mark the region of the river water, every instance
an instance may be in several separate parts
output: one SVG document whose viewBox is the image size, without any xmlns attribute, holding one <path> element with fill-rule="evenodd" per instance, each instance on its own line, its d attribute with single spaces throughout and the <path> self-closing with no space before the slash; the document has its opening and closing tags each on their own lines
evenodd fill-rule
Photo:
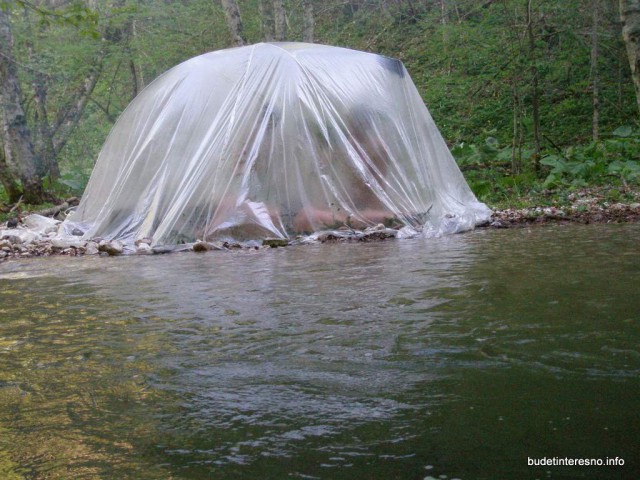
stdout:
<svg viewBox="0 0 640 480">
<path fill-rule="evenodd" d="M 484 230 L 436 239 L 415 239 L 362 244 L 330 244 L 251 251 L 187 253 L 145 257 L 31 259 L 0 264 L 0 478 L 269 479 L 415 479 L 640 478 L 640 225 L 597 225 Z M 529 466 L 543 457 L 625 461 L 623 466 Z"/>
</svg>

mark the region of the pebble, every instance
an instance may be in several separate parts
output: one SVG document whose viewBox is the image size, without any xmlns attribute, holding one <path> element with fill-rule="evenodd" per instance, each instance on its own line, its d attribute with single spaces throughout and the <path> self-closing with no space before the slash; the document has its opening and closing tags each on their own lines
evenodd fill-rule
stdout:
<svg viewBox="0 0 640 480">
<path fill-rule="evenodd" d="M 153 251 L 151 246 L 147 243 L 139 243 L 136 247 L 136 254 L 146 255 L 147 254 L 153 254 Z"/>
<path fill-rule="evenodd" d="M 95 255 L 99 253 L 98 244 L 92 241 L 88 241 L 85 247 L 85 252 L 83 252 L 87 255 Z"/>
<path fill-rule="evenodd" d="M 144 244 L 151 245 L 153 240 L 151 239 L 153 238 L 145 237 L 144 238 L 136 239 L 134 243 L 136 247 L 141 246 L 139 245 Z"/>
<path fill-rule="evenodd" d="M 109 241 L 102 240 L 98 245 L 98 250 L 106 253 L 111 256 L 115 256 L 120 255 L 124 252 L 124 247 L 123 243 L 117 240 Z"/>
<path fill-rule="evenodd" d="M 55 248 L 62 249 L 66 249 L 71 247 L 78 248 L 85 246 L 85 242 L 79 240 L 71 239 L 59 239 L 55 238 L 51 240 L 51 245 Z"/>
</svg>

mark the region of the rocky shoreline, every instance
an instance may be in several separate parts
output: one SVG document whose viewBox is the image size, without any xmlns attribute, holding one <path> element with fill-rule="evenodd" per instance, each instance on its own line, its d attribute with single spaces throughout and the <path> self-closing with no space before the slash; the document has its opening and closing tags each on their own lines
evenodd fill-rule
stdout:
<svg viewBox="0 0 640 480">
<path fill-rule="evenodd" d="M 305 243 L 298 240 L 291 242 L 279 239 L 250 242 L 244 245 L 226 242 L 207 242 L 199 241 L 193 244 L 173 246 L 151 246 L 151 239 L 137 240 L 134 246 L 126 246 L 122 242 L 97 239 L 87 241 L 71 236 L 61 238 L 58 233 L 59 220 L 34 214 L 0 224 L 0 263 L 10 259 L 61 255 L 72 256 L 91 255 L 114 256 L 124 254 L 159 254 L 180 251 L 202 252 L 212 250 L 276 248 L 293 243 Z M 559 206 L 544 206 L 495 210 L 490 221 L 477 228 L 513 228 L 536 225 L 567 223 L 591 224 L 596 223 L 628 223 L 640 221 L 640 193 L 634 194 L 631 202 L 608 202 L 603 197 L 586 192 L 568 195 L 569 204 Z M 361 232 L 356 231 L 344 232 L 325 232 L 309 237 L 311 242 L 374 241 L 398 237 L 398 230 L 387 229 L 380 225 Z"/>
<path fill-rule="evenodd" d="M 519 209 L 513 208 L 495 211 L 490 222 L 483 227 L 508 228 L 528 226 L 535 224 L 564 223 L 578 223 L 582 224 L 603 223 L 630 223 L 640 221 L 640 202 L 626 203 L 599 203 L 591 199 L 581 203 L 564 207 L 554 207 L 556 206 L 525 208 Z"/>
</svg>

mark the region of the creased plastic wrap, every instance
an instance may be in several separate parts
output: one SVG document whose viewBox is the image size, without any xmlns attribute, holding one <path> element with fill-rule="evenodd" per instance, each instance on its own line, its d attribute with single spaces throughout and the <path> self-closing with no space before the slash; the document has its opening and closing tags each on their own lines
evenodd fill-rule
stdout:
<svg viewBox="0 0 640 480">
<path fill-rule="evenodd" d="M 297 43 L 264 43 L 214 52 L 190 59 L 163 74 L 136 97 L 120 117 L 104 145 L 80 205 L 65 222 L 65 229 L 80 228 L 86 238 L 118 239 L 128 244 L 149 237 L 154 245 L 168 245 L 198 241 L 286 238 L 342 227 L 361 229 L 381 223 L 390 228 L 410 227 L 417 232 L 453 233 L 470 229 L 489 218 L 490 210 L 475 199 L 401 61 L 387 57 L 335 47 Z"/>
</svg>

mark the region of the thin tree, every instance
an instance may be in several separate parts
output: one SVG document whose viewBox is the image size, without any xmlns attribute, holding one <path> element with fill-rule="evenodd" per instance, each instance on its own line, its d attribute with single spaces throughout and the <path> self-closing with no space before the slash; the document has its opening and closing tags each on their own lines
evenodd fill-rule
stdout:
<svg viewBox="0 0 640 480">
<path fill-rule="evenodd" d="M 449 41 L 447 21 L 448 17 L 447 4 L 446 6 L 445 0 L 440 0 L 440 19 L 442 34 L 442 42 L 443 48 L 444 58 L 450 58 L 449 53 Z M 450 59 L 448 62 L 447 73 L 450 74 L 452 69 L 452 64 Z"/>
<path fill-rule="evenodd" d="M 284 41 L 286 38 L 287 29 L 286 18 L 286 14 L 283 0 L 273 0 L 273 9 L 275 24 L 275 41 Z"/>
<path fill-rule="evenodd" d="M 3 118 L 2 134 L 8 158 L 17 168 L 21 183 L 25 202 L 33 204 L 42 203 L 45 198 L 41 179 L 38 175 L 37 168 L 38 163 L 34 151 L 31 133 L 27 125 L 25 114 L 21 104 L 22 93 L 18 79 L 16 66 L 13 55 L 13 46 L 14 42 L 10 26 L 9 16 L 7 11 L 0 9 L 0 112 Z"/>
<path fill-rule="evenodd" d="M 600 114 L 599 79 L 598 67 L 599 59 L 599 37 L 598 32 L 600 17 L 600 0 L 592 0 L 592 19 L 591 42 L 591 76 L 592 98 L 592 135 L 593 141 L 599 141 L 599 118 Z"/>
<path fill-rule="evenodd" d="M 620 15 L 623 26 L 622 32 L 624 41 L 631 70 L 631 74 L 635 89 L 638 108 L 640 109 L 640 10 L 640 0 L 619 0 Z"/>
<path fill-rule="evenodd" d="M 313 4 L 312 0 L 303 0 L 303 41 L 309 43 L 314 43 L 314 26 L 315 25 Z"/>
<path fill-rule="evenodd" d="M 247 43 L 244 37 L 243 26 L 239 8 L 235 0 L 221 0 L 222 6 L 224 10 L 226 20 L 232 39 L 233 44 L 236 46 L 242 46 Z"/>
<path fill-rule="evenodd" d="M 17 203 L 22 195 L 22 191 L 17 181 L 17 175 L 12 170 L 7 161 L 4 145 L 2 141 L 2 135 L 0 135 L 0 184 L 3 186 L 8 197 L 9 203 Z"/>
<path fill-rule="evenodd" d="M 127 48 L 129 55 L 129 68 L 131 73 L 132 91 L 132 98 L 135 98 L 140 91 L 144 88 L 145 84 L 142 68 L 137 59 L 137 54 L 135 46 L 132 47 L 130 43 Z M 131 40 L 135 45 L 138 35 L 136 20 L 132 19 L 128 26 Z"/>
<path fill-rule="evenodd" d="M 526 0 L 526 16 L 527 26 L 526 24 L 529 52 L 529 56 L 531 80 L 531 100 L 534 143 L 533 162 L 534 169 L 537 174 L 540 170 L 541 136 L 540 131 L 540 111 L 539 88 L 539 72 L 536 63 L 536 39 L 534 31 L 532 7 L 532 0 Z"/>
<path fill-rule="evenodd" d="M 51 179 L 57 179 L 59 176 L 59 170 L 58 165 L 55 159 L 54 148 L 50 125 L 48 119 L 47 97 L 48 91 L 48 78 L 46 74 L 39 70 L 34 70 L 31 83 L 34 95 L 33 97 L 35 106 L 34 121 L 35 126 L 34 137 L 34 147 L 36 152 L 38 152 L 37 158 L 40 160 L 37 166 L 38 175 L 42 177 L 49 175 Z M 35 55 L 32 40 L 34 34 L 29 31 L 29 40 L 27 40 L 27 50 L 30 63 L 35 64 Z"/>
<path fill-rule="evenodd" d="M 264 41 L 268 42 L 272 42 L 275 38 L 275 30 L 273 9 L 273 5 L 272 0 L 259 0 L 259 12 L 261 20 L 262 34 Z"/>
</svg>

